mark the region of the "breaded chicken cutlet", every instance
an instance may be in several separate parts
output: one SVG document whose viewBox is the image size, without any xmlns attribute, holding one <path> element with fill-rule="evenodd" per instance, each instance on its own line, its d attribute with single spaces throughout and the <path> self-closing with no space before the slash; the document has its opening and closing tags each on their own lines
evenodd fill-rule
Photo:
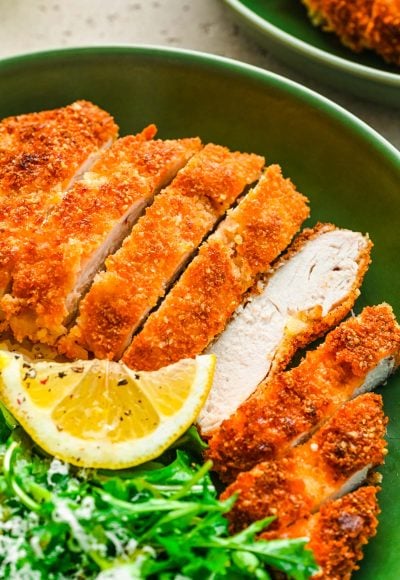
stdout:
<svg viewBox="0 0 400 580">
<path fill-rule="evenodd" d="M 297 192 L 290 180 L 283 178 L 279 166 L 274 165 L 267 168 L 256 187 L 250 191 L 201 247 L 199 253 L 189 265 L 156 312 L 150 315 L 141 331 L 134 338 L 122 359 L 127 365 L 140 370 L 154 370 L 183 358 L 192 357 L 202 352 L 208 345 L 225 327 L 227 321 L 241 302 L 245 293 L 254 282 L 257 276 L 267 270 L 272 262 L 287 246 L 308 215 L 307 199 Z"/>
<path fill-rule="evenodd" d="M 1 305 L 14 335 L 20 342 L 25 336 L 32 340 L 52 344 L 66 332 L 66 325 L 75 312 L 81 295 L 88 287 L 107 256 L 118 248 L 145 206 L 152 201 L 154 195 L 173 178 L 176 173 L 201 146 L 199 138 L 164 141 L 153 139 L 156 129 L 152 125 L 138 135 L 120 138 L 67 193 L 46 221 L 34 242 L 19 260 L 18 265 L 14 270 L 11 292 L 3 297 Z"/>
<path fill-rule="evenodd" d="M 308 215 L 307 201 L 281 173 L 279 166 L 269 166 L 250 193 L 245 188 L 259 179 L 265 159 L 257 155 L 231 152 L 213 143 L 203 147 L 199 139 L 155 140 L 155 126 L 115 142 L 117 128 L 109 114 L 82 100 L 64 109 L 7 119 L 0 124 L 0 278 L 0 307 L 17 340 L 28 338 L 54 345 L 70 357 L 120 358 L 125 349 L 124 362 L 140 370 L 152 370 L 210 349 L 219 359 L 214 390 L 199 420 L 203 434 L 212 435 L 208 453 L 223 481 L 233 481 L 221 497 L 239 493 L 239 499 L 229 516 L 234 530 L 266 515 L 279 515 L 264 537 L 296 537 L 308 535 L 321 571 L 315 578 L 348 579 L 361 555 L 361 546 L 375 533 L 377 507 L 374 488 L 362 488 L 338 500 L 328 500 L 357 486 L 371 467 L 382 463 L 386 450 L 383 438 L 386 423 L 378 395 L 364 395 L 348 400 L 384 381 L 399 363 L 400 331 L 388 304 L 364 309 L 361 315 L 342 324 L 296 368 L 282 372 L 296 351 L 340 321 L 352 307 L 370 260 L 371 241 L 362 234 L 324 224 L 302 233 L 284 256 L 279 258 Z M 376 9 L 393 4 L 382 0 L 372 3 Z M 360 10 L 360 31 L 365 16 Z M 244 192 L 236 208 L 229 209 Z M 209 234 L 228 210 L 226 218 Z"/>
<path fill-rule="evenodd" d="M 313 553 L 316 561 L 321 570 L 313 576 L 313 580 L 350 580 L 353 571 L 359 569 L 358 562 L 363 558 L 362 547 L 376 534 L 378 522 L 377 516 L 380 512 L 376 496 L 379 489 L 373 486 L 361 487 L 339 499 L 329 501 L 320 507 L 319 512 L 300 520 L 279 534 L 279 538 L 288 538 L 309 537 L 308 547 Z"/>
<path fill-rule="evenodd" d="M 312 229 L 304 230 L 267 275 L 258 281 L 223 332 L 206 352 L 216 354 L 218 362 L 211 391 L 197 421 L 203 436 L 208 437 L 254 392 L 261 381 L 271 377 L 286 366 L 298 349 L 304 347 L 343 319 L 351 309 L 359 293 L 359 288 L 370 261 L 371 243 L 367 236 L 327 224 L 320 224 Z"/>
<path fill-rule="evenodd" d="M 400 0 L 302 0 L 307 7 L 311 18 L 316 25 L 321 25 L 325 30 L 335 32 L 340 39 L 342 43 L 356 52 L 360 52 L 365 49 L 373 50 L 390 63 L 400 66 Z"/>
<path fill-rule="evenodd" d="M 61 343 L 61 348 L 69 357 L 84 358 L 90 350 L 98 358 L 119 359 L 129 344 L 134 333 L 149 312 L 164 295 L 176 276 L 200 244 L 205 236 L 246 187 L 259 178 L 265 161 L 260 156 L 234 152 L 220 146 L 208 144 L 204 149 L 192 157 L 167 188 L 159 194 L 125 240 L 121 249 L 107 259 L 105 272 L 98 274 L 88 294 L 81 303 L 77 322 L 68 335 Z"/>
<path fill-rule="evenodd" d="M 382 464 L 386 454 L 386 443 L 384 438 L 387 421 L 382 409 L 382 398 L 378 395 L 369 393 L 360 396 L 342 406 L 330 420 L 306 443 L 294 448 L 282 458 L 276 460 L 261 462 L 249 471 L 240 473 L 236 479 L 221 495 L 221 499 L 226 499 L 234 494 L 238 494 L 238 499 L 227 516 L 234 531 L 240 530 L 255 521 L 272 515 L 276 517 L 266 532 L 262 533 L 264 537 L 277 537 L 298 520 L 307 518 L 328 500 L 345 494 L 357 487 L 363 482 L 371 469 Z"/>
<path fill-rule="evenodd" d="M 375 307 L 366 307 L 358 317 L 350 318 L 329 333 L 323 344 L 313 351 L 309 351 L 299 366 L 279 374 L 259 386 L 254 395 L 239 408 L 230 418 L 226 420 L 210 439 L 207 457 L 213 461 L 213 467 L 224 481 L 232 481 L 240 472 L 248 470 L 260 462 L 278 458 L 288 452 L 290 448 L 309 435 L 324 421 L 336 411 L 340 405 L 358 394 L 372 389 L 386 380 L 400 362 L 400 328 L 389 305 L 383 304 Z"/>
<path fill-rule="evenodd" d="M 31 240 L 43 223 L 51 209 L 59 203 L 65 193 L 95 161 L 104 149 L 108 147 L 117 136 L 118 128 L 109 114 L 87 101 L 77 101 L 71 105 L 58 109 L 6 118 L 0 122 L 0 299 L 9 287 L 11 273 L 22 247 Z"/>
</svg>

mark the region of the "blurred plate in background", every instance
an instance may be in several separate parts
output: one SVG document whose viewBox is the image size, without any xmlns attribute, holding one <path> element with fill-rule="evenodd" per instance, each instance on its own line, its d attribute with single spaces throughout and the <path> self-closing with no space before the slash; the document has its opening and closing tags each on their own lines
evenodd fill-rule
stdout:
<svg viewBox="0 0 400 580">
<path fill-rule="evenodd" d="M 369 51 L 358 54 L 343 46 L 334 34 L 325 32 L 313 25 L 307 16 L 306 9 L 300 0 L 223 0 L 232 10 L 238 21 L 246 27 L 250 35 L 262 45 L 269 49 L 281 60 L 307 74 L 340 90 L 347 91 L 362 98 L 389 105 L 400 107 L 400 69 L 387 63 L 377 55 Z"/>
</svg>

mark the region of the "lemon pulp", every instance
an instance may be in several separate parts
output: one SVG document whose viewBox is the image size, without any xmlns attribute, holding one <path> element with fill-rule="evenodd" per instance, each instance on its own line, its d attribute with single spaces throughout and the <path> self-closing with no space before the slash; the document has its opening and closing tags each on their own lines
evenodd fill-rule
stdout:
<svg viewBox="0 0 400 580">
<path fill-rule="evenodd" d="M 215 363 L 213 355 L 205 355 L 192 359 L 185 359 L 154 372 L 135 372 L 122 363 L 99 360 L 62 363 L 51 361 L 32 361 L 15 352 L 0 351 L 0 396 L 4 404 L 30 435 L 43 449 L 62 460 L 85 467 L 122 468 L 139 464 L 157 456 L 177 439 L 195 420 L 206 399 L 211 386 Z"/>
</svg>

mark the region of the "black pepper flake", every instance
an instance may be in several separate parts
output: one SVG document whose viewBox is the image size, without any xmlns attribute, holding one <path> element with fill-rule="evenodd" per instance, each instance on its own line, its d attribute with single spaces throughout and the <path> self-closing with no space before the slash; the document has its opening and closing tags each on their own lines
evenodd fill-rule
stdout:
<svg viewBox="0 0 400 580">
<path fill-rule="evenodd" d="M 62 371 L 58 373 L 58 377 L 61 379 L 65 377 L 66 375 L 67 377 L 67 373 L 63 371 Z"/>
<path fill-rule="evenodd" d="M 36 378 L 36 376 L 37 374 L 35 369 L 31 368 L 25 373 L 23 380 L 24 381 L 25 381 L 29 378 L 32 379 Z"/>
<path fill-rule="evenodd" d="M 140 375 L 136 373 L 134 373 L 134 377 L 137 381 L 138 380 L 140 379 Z"/>
<path fill-rule="evenodd" d="M 128 384 L 128 380 L 126 379 L 119 379 L 117 383 L 117 386 L 123 386 Z"/>
</svg>

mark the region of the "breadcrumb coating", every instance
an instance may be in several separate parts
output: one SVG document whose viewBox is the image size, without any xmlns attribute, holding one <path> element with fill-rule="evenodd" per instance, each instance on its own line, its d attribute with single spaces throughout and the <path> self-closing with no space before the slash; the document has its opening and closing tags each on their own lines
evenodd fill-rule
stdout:
<svg viewBox="0 0 400 580">
<path fill-rule="evenodd" d="M 374 0 L 372 19 L 373 17 L 373 24 L 370 28 L 368 38 L 369 43 L 371 48 L 377 52 L 387 61 L 400 66 L 400 0 Z"/>
<path fill-rule="evenodd" d="M 265 161 L 261 156 L 230 152 L 227 148 L 208 143 L 202 151 L 195 155 L 177 175 L 171 184 L 157 196 L 154 202 L 135 226 L 120 250 L 106 260 L 106 272 L 98 274 L 93 285 L 81 305 L 78 321 L 60 347 L 71 356 L 83 357 L 81 349 L 93 352 L 97 358 L 120 358 L 128 345 L 132 335 L 147 314 L 164 295 L 170 283 L 210 229 L 242 192 L 245 186 L 258 180 Z"/>
<path fill-rule="evenodd" d="M 118 128 L 109 114 L 88 101 L 78 101 L 68 106 L 53 110 L 27 114 L 6 118 L 0 122 L 0 197 L 20 197 L 27 194 L 50 190 L 57 186 L 63 191 L 88 155 L 117 134 Z"/>
<path fill-rule="evenodd" d="M 106 144 L 116 138 L 118 129 L 111 116 L 90 102 L 78 101 L 69 106 L 53 110 L 27 114 L 7 118 L 0 122 L 0 298 L 10 282 L 11 271 L 20 253 L 20 247 L 30 240 L 47 215 L 50 208 L 60 201 L 63 194 L 68 188 L 82 166 Z"/>
<path fill-rule="evenodd" d="M 297 522 L 278 536 L 282 538 L 310 537 L 308 547 L 312 550 L 317 563 L 320 567 L 320 571 L 312 577 L 316 580 L 350 580 L 353 571 L 359 569 L 358 563 L 363 557 L 362 547 L 376 534 L 378 523 L 377 517 L 380 511 L 377 499 L 377 493 L 380 489 L 373 486 L 366 486 L 358 489 L 336 500 L 330 501 L 323 505 L 318 513 Z"/>
<path fill-rule="evenodd" d="M 199 139 L 187 139 L 166 141 L 152 140 L 156 130 L 153 125 L 136 136 L 124 137 L 115 143 L 80 181 L 75 184 L 51 214 L 19 262 L 13 274 L 12 293 L 3 297 L 2 306 L 16 339 L 20 341 L 26 336 L 33 340 L 51 344 L 66 331 L 65 324 L 73 313 L 81 295 L 108 254 L 115 250 L 129 230 L 132 221 L 143 206 L 151 201 L 154 194 L 171 179 L 176 172 L 200 147 Z"/>
<path fill-rule="evenodd" d="M 272 515 L 277 516 L 263 537 L 275 537 L 296 521 L 308 517 L 330 498 L 349 491 L 348 487 L 355 487 L 368 470 L 383 463 L 386 452 L 386 443 L 384 439 L 387 421 L 382 409 L 382 398 L 378 395 L 369 393 L 358 397 L 342 406 L 337 412 L 307 443 L 297 447 L 280 459 L 260 463 L 250 471 L 241 473 L 234 482 L 221 494 L 221 499 L 225 499 L 236 493 L 239 497 L 228 515 L 232 530 L 240 530 L 254 521 Z"/>
<path fill-rule="evenodd" d="M 256 187 L 247 194 L 237 207 L 229 213 L 227 218 L 201 247 L 198 255 L 190 264 L 157 311 L 148 318 L 141 332 L 136 336 L 122 359 L 127 365 L 139 370 L 154 370 L 186 357 L 192 357 L 202 352 L 214 337 L 223 330 L 229 318 L 241 302 L 245 293 L 259 274 L 266 271 L 272 262 L 286 247 L 308 214 L 306 198 L 297 192 L 290 180 L 283 178 L 279 166 L 275 165 L 268 168 Z"/>
<path fill-rule="evenodd" d="M 335 32 L 343 44 L 347 46 L 357 53 L 365 49 L 370 49 L 375 51 L 388 62 L 400 66 L 400 0 L 302 0 L 308 9 L 311 18 L 315 24 L 322 25 L 325 30 Z"/>
<path fill-rule="evenodd" d="M 319 425 L 336 411 L 340 405 L 350 399 L 364 383 L 368 374 L 384 359 L 398 359 L 400 350 L 400 328 L 389 305 L 383 304 L 373 307 L 365 307 L 360 316 L 350 318 L 333 330 L 316 350 L 308 352 L 299 366 L 275 376 L 260 385 L 254 395 L 240 407 L 236 413 L 223 423 L 210 440 L 206 458 L 213 460 L 213 467 L 223 481 L 232 481 L 240 472 L 249 470 L 259 462 L 278 458 L 288 452 L 291 446 L 312 432 Z"/>
</svg>

